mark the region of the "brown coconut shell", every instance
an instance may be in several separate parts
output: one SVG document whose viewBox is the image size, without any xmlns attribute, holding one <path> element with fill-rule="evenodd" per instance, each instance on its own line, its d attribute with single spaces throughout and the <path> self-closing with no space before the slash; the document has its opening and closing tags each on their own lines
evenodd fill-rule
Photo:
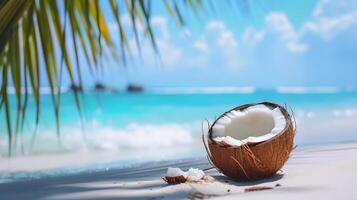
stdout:
<svg viewBox="0 0 357 200">
<path fill-rule="evenodd" d="M 208 134 L 208 144 L 209 152 L 207 152 L 212 162 L 218 170 L 230 178 L 238 180 L 257 180 L 267 178 L 275 175 L 278 170 L 280 170 L 288 159 L 290 154 L 293 149 L 295 130 L 295 126 L 288 111 L 283 107 L 274 103 L 268 102 L 264 102 L 260 103 L 243 105 L 232 109 L 223 114 L 210 126 Z M 229 145 L 216 142 L 212 137 L 212 128 L 219 119 L 232 110 L 243 110 L 247 108 L 258 104 L 262 104 L 273 109 L 279 107 L 286 120 L 286 127 L 282 132 L 270 139 L 259 143 L 250 143 L 237 147 L 233 147 Z"/>
</svg>

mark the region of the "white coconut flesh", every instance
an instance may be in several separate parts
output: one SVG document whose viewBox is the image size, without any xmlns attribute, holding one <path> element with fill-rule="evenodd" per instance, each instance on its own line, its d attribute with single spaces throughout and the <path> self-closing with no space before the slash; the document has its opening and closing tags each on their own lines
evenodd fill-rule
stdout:
<svg viewBox="0 0 357 200">
<path fill-rule="evenodd" d="M 232 110 L 216 121 L 212 128 L 212 136 L 215 141 L 219 142 L 223 142 L 228 145 L 233 146 L 240 146 L 244 144 L 251 143 L 257 143 L 262 142 L 268 140 L 272 138 L 283 131 L 287 123 L 285 118 L 280 109 L 281 108 L 271 108 L 261 104 L 259 104 L 247 108 L 241 111 Z"/>
</svg>

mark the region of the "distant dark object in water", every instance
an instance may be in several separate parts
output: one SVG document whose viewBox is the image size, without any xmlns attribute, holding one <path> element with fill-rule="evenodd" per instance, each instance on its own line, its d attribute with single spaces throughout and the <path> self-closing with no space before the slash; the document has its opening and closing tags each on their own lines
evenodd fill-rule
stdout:
<svg viewBox="0 0 357 200">
<path fill-rule="evenodd" d="M 82 85 L 72 84 L 71 84 L 69 88 L 71 91 L 76 92 L 83 92 L 83 88 Z"/>
<path fill-rule="evenodd" d="M 142 92 L 143 91 L 143 87 L 139 85 L 131 84 L 130 83 L 127 87 L 127 92 Z"/>
<path fill-rule="evenodd" d="M 96 83 L 94 87 L 94 90 L 97 92 L 118 92 L 118 90 L 116 90 L 116 89 L 105 85 L 101 83 Z"/>
<path fill-rule="evenodd" d="M 95 90 L 98 91 L 106 91 L 108 89 L 104 84 L 100 83 L 96 83 L 95 86 Z"/>
</svg>

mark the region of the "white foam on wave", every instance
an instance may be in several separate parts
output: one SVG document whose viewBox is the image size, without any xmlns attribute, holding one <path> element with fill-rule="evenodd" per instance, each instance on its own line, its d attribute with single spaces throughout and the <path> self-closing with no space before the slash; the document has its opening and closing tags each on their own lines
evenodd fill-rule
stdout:
<svg viewBox="0 0 357 200">
<path fill-rule="evenodd" d="M 13 157 L 9 160 L 7 157 L 7 141 L 6 134 L 0 134 L 0 163 L 8 163 L 0 166 L 0 173 L 5 172 L 36 171 L 66 167 L 58 173 L 66 173 L 71 171 L 73 167 L 83 167 L 96 165 L 118 167 L 151 161 L 158 161 L 179 159 L 193 157 L 204 154 L 199 137 L 193 137 L 192 134 L 197 132 L 192 124 L 183 125 L 179 124 L 142 124 L 132 123 L 123 127 L 117 127 L 93 121 L 87 124 L 84 133 L 78 124 L 73 128 L 68 126 L 62 127 L 59 141 L 55 131 L 40 127 L 33 148 L 31 148 L 31 134 L 27 133 L 21 134 L 22 139 L 18 140 L 17 148 L 13 150 Z M 25 144 L 22 150 L 20 143 Z"/>
<path fill-rule="evenodd" d="M 350 117 L 357 116 L 357 108 L 347 108 L 343 109 L 336 109 L 332 110 L 332 114 L 336 117 Z"/>
<path fill-rule="evenodd" d="M 298 111 L 295 117 L 297 125 L 296 144 L 316 144 L 331 143 L 351 141 L 356 141 L 357 139 L 356 133 L 357 127 L 357 109 L 353 108 L 347 108 L 343 109 L 338 109 L 319 111 Z"/>
<path fill-rule="evenodd" d="M 122 129 L 113 128 L 112 126 L 108 126 L 104 127 L 97 124 L 99 123 L 95 123 L 86 135 L 87 137 L 87 144 L 92 147 L 102 149 L 110 149 L 133 148 L 160 148 L 180 146 L 190 144 L 193 140 L 193 139 L 190 133 L 189 128 L 176 124 L 153 125 L 147 124 L 139 124 L 133 123 Z"/>
<path fill-rule="evenodd" d="M 299 94 L 316 93 L 320 93 L 331 94 L 336 93 L 340 91 L 340 89 L 336 87 L 292 87 L 280 86 L 282 87 L 277 87 L 276 90 L 278 93 L 287 94 Z"/>
<path fill-rule="evenodd" d="M 154 88 L 151 90 L 153 93 L 164 94 L 232 94 L 237 93 L 250 94 L 255 92 L 257 88 L 248 86 L 246 87 L 172 87 L 158 88 Z"/>
<path fill-rule="evenodd" d="M 55 130 L 47 130 L 40 129 L 36 137 L 33 148 L 29 151 L 30 147 L 32 134 L 23 134 L 23 143 L 29 154 L 34 153 L 38 154 L 56 152 L 64 152 L 93 151 L 106 151 L 155 150 L 164 148 L 168 149 L 172 148 L 174 150 L 192 144 L 194 140 L 191 134 L 192 131 L 190 125 L 168 124 L 155 125 L 151 124 L 141 124 L 133 123 L 121 128 L 114 127 L 110 125 L 105 125 L 101 124 L 96 121 L 91 122 L 86 124 L 84 130 L 82 130 L 79 125 L 73 128 L 69 127 L 63 127 L 61 130 L 60 140 L 58 140 Z M 3 138 L 0 138 L 1 143 L 0 144 L 1 154 L 6 154 L 7 148 L 7 140 L 3 134 Z"/>
</svg>

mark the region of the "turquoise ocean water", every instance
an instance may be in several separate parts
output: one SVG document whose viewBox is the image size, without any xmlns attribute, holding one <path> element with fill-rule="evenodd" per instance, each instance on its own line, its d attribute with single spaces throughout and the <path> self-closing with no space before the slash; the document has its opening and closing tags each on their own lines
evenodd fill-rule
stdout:
<svg viewBox="0 0 357 200">
<path fill-rule="evenodd" d="M 233 107 L 247 103 L 266 101 L 272 101 L 283 105 L 287 104 L 293 109 L 298 129 L 296 140 L 297 145 L 305 145 L 353 141 L 357 139 L 357 91 L 352 89 L 324 88 L 292 88 L 260 89 L 247 87 L 245 88 L 159 88 L 149 89 L 142 93 L 105 93 L 85 92 L 80 99 L 83 110 L 81 119 L 73 100 L 73 95 L 68 92 L 62 93 L 60 125 L 61 129 L 60 136 L 56 137 L 56 129 L 50 94 L 42 94 L 41 119 L 35 135 L 34 130 L 35 111 L 33 102 L 30 98 L 26 119 L 22 133 L 18 135 L 18 140 L 14 154 L 15 161 L 10 161 L 9 165 L 0 169 L 1 176 L 8 178 L 25 171 L 42 171 L 41 167 L 33 169 L 19 166 L 22 160 L 33 159 L 37 161 L 41 158 L 50 158 L 64 161 L 47 168 L 60 168 L 73 166 L 69 155 L 79 155 L 86 158 L 82 165 L 89 166 L 104 162 L 104 167 L 113 166 L 120 167 L 129 164 L 143 163 L 151 161 L 172 160 L 180 158 L 199 157 L 204 156 L 205 152 L 201 143 L 201 125 L 206 119 L 212 122 L 218 115 Z M 2 163 L 7 159 L 7 136 L 5 127 L 4 114 L 0 118 L 0 152 Z M 115 155 L 106 159 L 95 158 L 95 155 Z M 15 97 L 11 96 L 10 102 L 15 102 Z"/>
</svg>

